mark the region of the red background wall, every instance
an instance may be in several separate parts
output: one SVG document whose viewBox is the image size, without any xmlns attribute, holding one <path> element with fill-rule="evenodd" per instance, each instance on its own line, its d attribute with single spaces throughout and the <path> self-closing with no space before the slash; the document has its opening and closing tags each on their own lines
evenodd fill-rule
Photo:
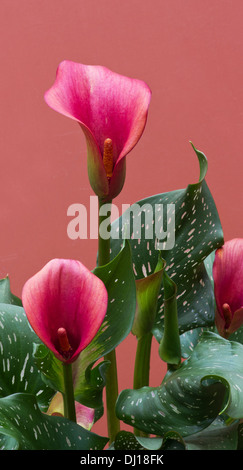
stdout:
<svg viewBox="0 0 243 470">
<path fill-rule="evenodd" d="M 0 184 L 0 277 L 9 274 L 13 292 L 20 296 L 24 282 L 52 258 L 58 257 L 79 259 L 91 269 L 95 266 L 97 240 L 73 241 L 67 237 L 67 207 L 76 202 L 89 206 L 89 198 L 92 194 L 86 173 L 86 147 L 84 138 L 78 125 L 48 108 L 43 99 L 44 92 L 52 85 L 59 62 L 66 59 L 89 64 L 104 65 L 121 74 L 144 80 L 152 90 L 152 99 L 145 134 L 127 159 L 127 176 L 124 188 L 115 204 L 132 203 L 149 195 L 181 188 L 198 179 L 199 171 L 197 161 L 188 140 L 207 155 L 209 163 L 207 181 L 215 199 L 220 215 L 226 239 L 243 236 L 242 150 L 243 146 L 242 120 L 243 46 L 243 0 L 11 0 L 0 0 L 0 67 L 0 139 L 1 155 Z M 120 389 L 132 386 L 131 359 L 135 352 L 135 339 L 130 337 L 118 349 Z M 151 385 L 159 385 L 163 368 L 157 356 L 157 346 L 154 344 L 154 360 L 151 371 Z M 98 432 L 105 434 L 99 423 Z"/>
</svg>

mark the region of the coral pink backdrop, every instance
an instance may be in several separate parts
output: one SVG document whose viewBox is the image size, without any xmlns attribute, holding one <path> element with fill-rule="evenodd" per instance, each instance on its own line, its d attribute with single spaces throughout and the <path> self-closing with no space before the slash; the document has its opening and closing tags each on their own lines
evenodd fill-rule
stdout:
<svg viewBox="0 0 243 470">
<path fill-rule="evenodd" d="M 243 0 L 21 0 L 0 0 L 1 71 L 0 80 L 0 131 L 1 135 L 0 208 L 1 225 L 0 236 L 0 277 L 9 274 L 13 293 L 20 295 L 25 281 L 52 258 L 58 257 L 79 259 L 91 269 L 95 266 L 97 240 L 70 240 L 67 235 L 67 208 L 74 203 L 83 203 L 88 209 L 91 192 L 86 171 L 86 149 L 84 137 L 76 123 L 52 111 L 43 100 L 44 93 L 53 83 L 57 66 L 64 59 L 95 65 L 103 65 L 121 74 L 144 80 L 152 90 L 152 97 L 146 129 L 139 143 L 127 158 L 127 175 L 124 189 L 115 202 L 119 206 L 132 203 L 153 194 L 182 188 L 197 180 L 199 175 L 198 163 L 189 141 L 206 154 L 209 164 L 207 179 L 219 211 L 226 239 L 243 236 L 242 150 L 243 146 L 242 120 L 243 76 Z M 118 348 L 119 388 L 132 387 L 132 365 L 135 352 L 136 340 L 131 336 Z M 154 360 L 151 369 L 151 385 L 159 385 L 164 371 L 154 343 L 153 348 Z M 106 435 L 105 423 L 96 424 L 95 430 Z"/>
</svg>

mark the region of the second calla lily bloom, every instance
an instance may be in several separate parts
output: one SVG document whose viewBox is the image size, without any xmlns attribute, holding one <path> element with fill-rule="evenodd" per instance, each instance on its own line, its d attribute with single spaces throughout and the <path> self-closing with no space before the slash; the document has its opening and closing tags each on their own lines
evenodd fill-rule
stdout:
<svg viewBox="0 0 243 470">
<path fill-rule="evenodd" d="M 216 251 L 213 268 L 214 288 L 215 292 L 216 308 L 217 306 L 215 319 L 217 328 L 220 334 L 226 338 L 243 324 L 243 239 L 237 238 L 226 242 L 223 246 Z"/>
<path fill-rule="evenodd" d="M 86 137 L 88 162 L 88 172 L 90 183 L 96 195 L 105 201 L 110 201 L 119 194 L 123 186 L 125 178 L 125 164 L 126 156 L 137 143 L 143 132 L 146 123 L 151 94 L 149 87 L 142 81 L 117 74 L 102 66 L 90 66 L 68 61 L 64 61 L 58 66 L 55 83 L 45 94 L 45 101 L 54 110 L 77 121 L 80 125 Z"/>
<path fill-rule="evenodd" d="M 101 280 L 87 269 L 83 264 L 78 261 L 63 259 L 54 259 L 49 262 L 36 274 L 25 283 L 22 294 L 23 306 L 30 324 L 35 332 L 46 346 L 52 351 L 59 360 L 66 363 L 71 363 L 76 360 L 82 350 L 86 348 L 98 331 L 104 319 L 107 309 L 108 295 L 105 286 Z"/>
</svg>

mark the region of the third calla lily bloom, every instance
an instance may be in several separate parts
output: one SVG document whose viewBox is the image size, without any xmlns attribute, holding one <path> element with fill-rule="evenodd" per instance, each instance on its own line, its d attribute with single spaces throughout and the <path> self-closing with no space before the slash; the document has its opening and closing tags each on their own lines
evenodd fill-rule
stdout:
<svg viewBox="0 0 243 470">
<path fill-rule="evenodd" d="M 213 269 L 213 274 L 215 290 L 215 296 L 217 309 L 216 312 L 216 325 L 220 334 L 226 338 L 243 324 L 243 239 L 236 238 L 226 242 L 223 246 L 216 251 Z"/>
<path fill-rule="evenodd" d="M 91 431 L 91 429 L 94 423 L 95 417 L 95 409 L 93 408 L 87 407 L 78 402 L 75 402 L 76 414 L 77 420 L 77 424 Z M 51 401 L 48 409 L 47 414 L 51 415 L 64 416 L 64 408 L 63 397 L 61 393 L 57 392 L 54 396 Z"/>
<path fill-rule="evenodd" d="M 125 164 L 126 156 L 136 144 L 142 135 L 146 122 L 151 93 L 149 87 L 142 81 L 117 74 L 102 66 L 90 66 L 68 61 L 62 61 L 58 68 L 55 83 L 45 94 L 45 101 L 54 110 L 77 121 L 80 125 L 86 137 L 88 160 L 88 172 L 90 183 L 96 195 L 105 201 L 110 201 L 119 194 L 123 186 L 125 178 Z"/>
<path fill-rule="evenodd" d="M 48 263 L 36 274 L 25 283 L 23 290 L 23 305 L 28 319 L 33 329 L 42 341 L 55 355 L 61 361 L 67 363 L 71 363 L 76 360 L 81 351 L 87 347 L 98 331 L 104 319 L 107 308 L 108 296 L 107 291 L 102 281 L 78 261 L 62 259 L 54 259 Z"/>
</svg>

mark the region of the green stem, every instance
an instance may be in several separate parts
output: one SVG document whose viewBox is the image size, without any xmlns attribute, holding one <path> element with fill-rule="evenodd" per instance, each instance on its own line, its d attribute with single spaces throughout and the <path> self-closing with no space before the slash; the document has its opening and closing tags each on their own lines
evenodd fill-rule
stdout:
<svg viewBox="0 0 243 470">
<path fill-rule="evenodd" d="M 99 226 L 98 247 L 98 266 L 102 266 L 110 262 L 110 237 L 105 238 L 106 233 L 104 232 L 109 232 L 111 227 L 110 220 L 110 215 L 104 214 L 106 215 L 101 215 L 102 211 L 102 207 L 106 204 L 111 204 L 111 200 L 105 203 L 100 199 L 99 200 Z M 102 235 L 103 232 L 103 237 Z"/>
<path fill-rule="evenodd" d="M 75 409 L 74 390 L 73 386 L 72 369 L 72 364 L 63 363 L 63 367 L 64 387 L 64 392 L 63 396 L 64 402 L 64 417 L 65 417 L 72 421 L 76 422 L 76 413 Z"/>
<path fill-rule="evenodd" d="M 113 442 L 117 433 L 120 431 L 120 422 L 115 413 L 115 405 L 117 400 L 118 394 L 117 364 L 116 363 L 116 354 L 115 350 L 114 350 L 105 355 L 104 359 L 110 362 L 110 367 L 108 368 L 106 380 L 106 397 L 107 419 L 108 434 L 110 442 Z M 106 215 L 100 215 L 100 210 L 104 204 L 99 198 L 99 228 L 98 251 L 98 266 L 102 266 L 110 262 L 110 238 L 103 238 L 102 235 L 101 224 L 108 219 L 108 222 L 106 222 L 106 227 L 110 230 L 110 217 Z"/>
<path fill-rule="evenodd" d="M 111 443 L 114 442 L 115 438 L 117 434 L 120 430 L 120 422 L 115 413 L 115 407 L 118 395 L 118 385 L 117 374 L 116 355 L 116 351 L 114 350 L 104 356 L 104 359 L 110 362 L 110 367 L 108 368 L 106 380 L 106 399 L 107 415 L 107 419 L 108 435 Z"/>
<path fill-rule="evenodd" d="M 149 386 L 150 360 L 151 351 L 152 337 L 152 333 L 150 332 L 138 338 L 134 370 L 134 375 L 133 388 L 138 389 L 144 386 Z M 146 436 L 144 433 L 134 428 L 134 435 Z"/>
</svg>

